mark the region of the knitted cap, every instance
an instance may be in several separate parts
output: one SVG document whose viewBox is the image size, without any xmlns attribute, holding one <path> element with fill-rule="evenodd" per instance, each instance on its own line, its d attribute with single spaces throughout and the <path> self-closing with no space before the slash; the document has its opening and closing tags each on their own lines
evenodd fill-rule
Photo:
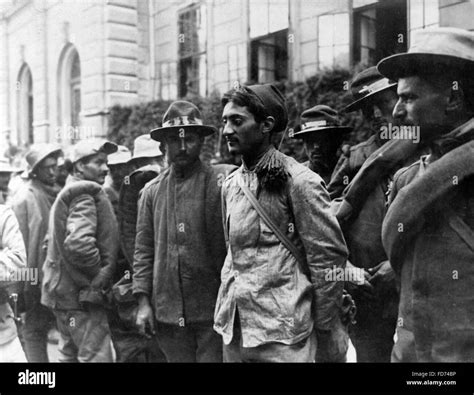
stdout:
<svg viewBox="0 0 474 395">
<path fill-rule="evenodd" d="M 261 85 L 253 85 L 245 87 L 259 98 L 265 108 L 267 114 L 275 119 L 275 126 L 273 130 L 275 132 L 283 131 L 287 127 L 288 121 L 288 114 L 283 94 L 272 84 L 265 84 Z"/>
</svg>

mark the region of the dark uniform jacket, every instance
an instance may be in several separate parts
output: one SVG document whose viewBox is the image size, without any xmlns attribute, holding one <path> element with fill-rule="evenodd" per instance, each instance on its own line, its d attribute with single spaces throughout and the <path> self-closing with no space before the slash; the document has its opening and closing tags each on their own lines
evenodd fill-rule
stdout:
<svg viewBox="0 0 474 395">
<path fill-rule="evenodd" d="M 367 140 L 350 148 L 348 152 L 341 155 L 332 174 L 331 179 L 327 187 L 331 199 L 333 199 L 341 196 L 344 190 L 357 173 L 369 156 L 381 146 L 380 140 L 378 140 L 376 135 L 373 135 Z"/>
<path fill-rule="evenodd" d="M 183 326 L 189 323 L 207 322 L 212 321 L 215 304 L 220 281 L 220 272 L 225 256 L 225 244 L 221 213 L 221 186 L 225 178 L 236 167 L 228 165 L 207 166 L 199 161 L 193 169 L 192 173 L 183 178 L 178 177 L 173 166 L 162 173 L 143 188 L 139 203 L 133 273 L 133 294 L 143 293 L 151 297 L 155 317 L 158 322 Z"/>
</svg>

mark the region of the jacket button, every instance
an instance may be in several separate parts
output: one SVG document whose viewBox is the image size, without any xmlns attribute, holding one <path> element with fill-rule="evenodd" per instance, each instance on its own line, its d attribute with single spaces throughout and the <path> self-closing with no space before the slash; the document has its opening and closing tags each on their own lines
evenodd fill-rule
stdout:
<svg viewBox="0 0 474 395">
<path fill-rule="evenodd" d="M 238 271 L 234 271 L 234 277 L 236 280 L 239 276 L 239 272 Z"/>
</svg>

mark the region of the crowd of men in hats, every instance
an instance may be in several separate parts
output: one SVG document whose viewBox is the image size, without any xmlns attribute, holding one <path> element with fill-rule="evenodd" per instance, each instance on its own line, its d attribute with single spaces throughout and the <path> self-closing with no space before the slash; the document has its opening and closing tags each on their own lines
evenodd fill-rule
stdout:
<svg viewBox="0 0 474 395">
<path fill-rule="evenodd" d="M 174 101 L 164 115 L 162 125 L 135 139 L 133 151 L 102 139 L 81 140 L 66 153 L 51 144 L 35 144 L 26 155 L 28 180 L 16 194 L 8 195 L 9 176 L 17 170 L 0 160 L 0 361 L 48 362 L 48 332 L 55 326 L 59 332 L 60 362 L 347 362 L 353 344 L 358 362 L 474 362 L 474 103 L 474 33 L 452 27 L 417 31 L 408 52 L 391 56 L 355 76 L 350 86 L 354 100 L 344 111 L 360 111 L 374 132 L 368 140 L 352 147 L 340 146 L 349 128 L 341 124 L 341 115 L 324 103 L 303 111 L 293 138 L 303 139 L 308 161 L 302 164 L 278 151 L 271 143 L 273 133 L 285 132 L 289 120 L 283 95 L 273 84 L 237 86 L 222 96 L 222 133 L 230 153 L 241 157 L 241 166 L 204 164 L 199 158 L 205 137 L 218 132 L 214 126 L 204 124 L 199 108 L 187 101 Z M 26 268 L 39 271 L 39 282 L 19 285 L 12 274 Z M 393 126 L 403 127 L 407 134 L 388 136 L 385 132 Z M 21 325 L 16 312 L 19 293 L 24 312 Z"/>
</svg>

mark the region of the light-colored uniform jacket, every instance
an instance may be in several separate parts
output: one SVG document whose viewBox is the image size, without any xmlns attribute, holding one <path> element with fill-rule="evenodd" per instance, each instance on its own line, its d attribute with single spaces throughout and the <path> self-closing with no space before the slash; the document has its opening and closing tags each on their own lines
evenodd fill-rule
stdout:
<svg viewBox="0 0 474 395">
<path fill-rule="evenodd" d="M 328 270 L 344 267 L 347 256 L 347 249 L 337 221 L 330 211 L 330 200 L 321 177 L 293 159 L 282 154 L 289 176 L 286 193 L 271 193 L 263 189 L 258 199 L 272 219 L 300 250 L 308 263 L 303 268 L 259 216 L 237 183 L 237 178 L 241 176 L 255 195 L 258 183 L 256 173 L 249 170 L 243 165 L 226 179 L 223 186 L 223 216 L 228 244 L 227 255 L 221 275 L 221 284 L 216 305 L 214 329 L 223 336 L 224 343 L 228 345 L 232 341 L 235 313 L 238 308 L 244 347 L 254 347 L 270 342 L 294 344 L 308 337 L 313 329 L 331 330 L 338 318 L 343 282 L 326 281 Z"/>
<path fill-rule="evenodd" d="M 20 269 L 26 267 L 26 254 L 25 247 L 22 236 L 19 229 L 18 222 L 12 210 L 4 204 L 0 204 L 0 293 L 2 294 L 0 304 L 0 345 L 8 343 L 14 339 L 17 335 L 16 325 L 12 317 L 13 313 L 7 298 L 7 292 L 3 285 L 7 286 L 10 282 L 11 274 Z"/>
</svg>

